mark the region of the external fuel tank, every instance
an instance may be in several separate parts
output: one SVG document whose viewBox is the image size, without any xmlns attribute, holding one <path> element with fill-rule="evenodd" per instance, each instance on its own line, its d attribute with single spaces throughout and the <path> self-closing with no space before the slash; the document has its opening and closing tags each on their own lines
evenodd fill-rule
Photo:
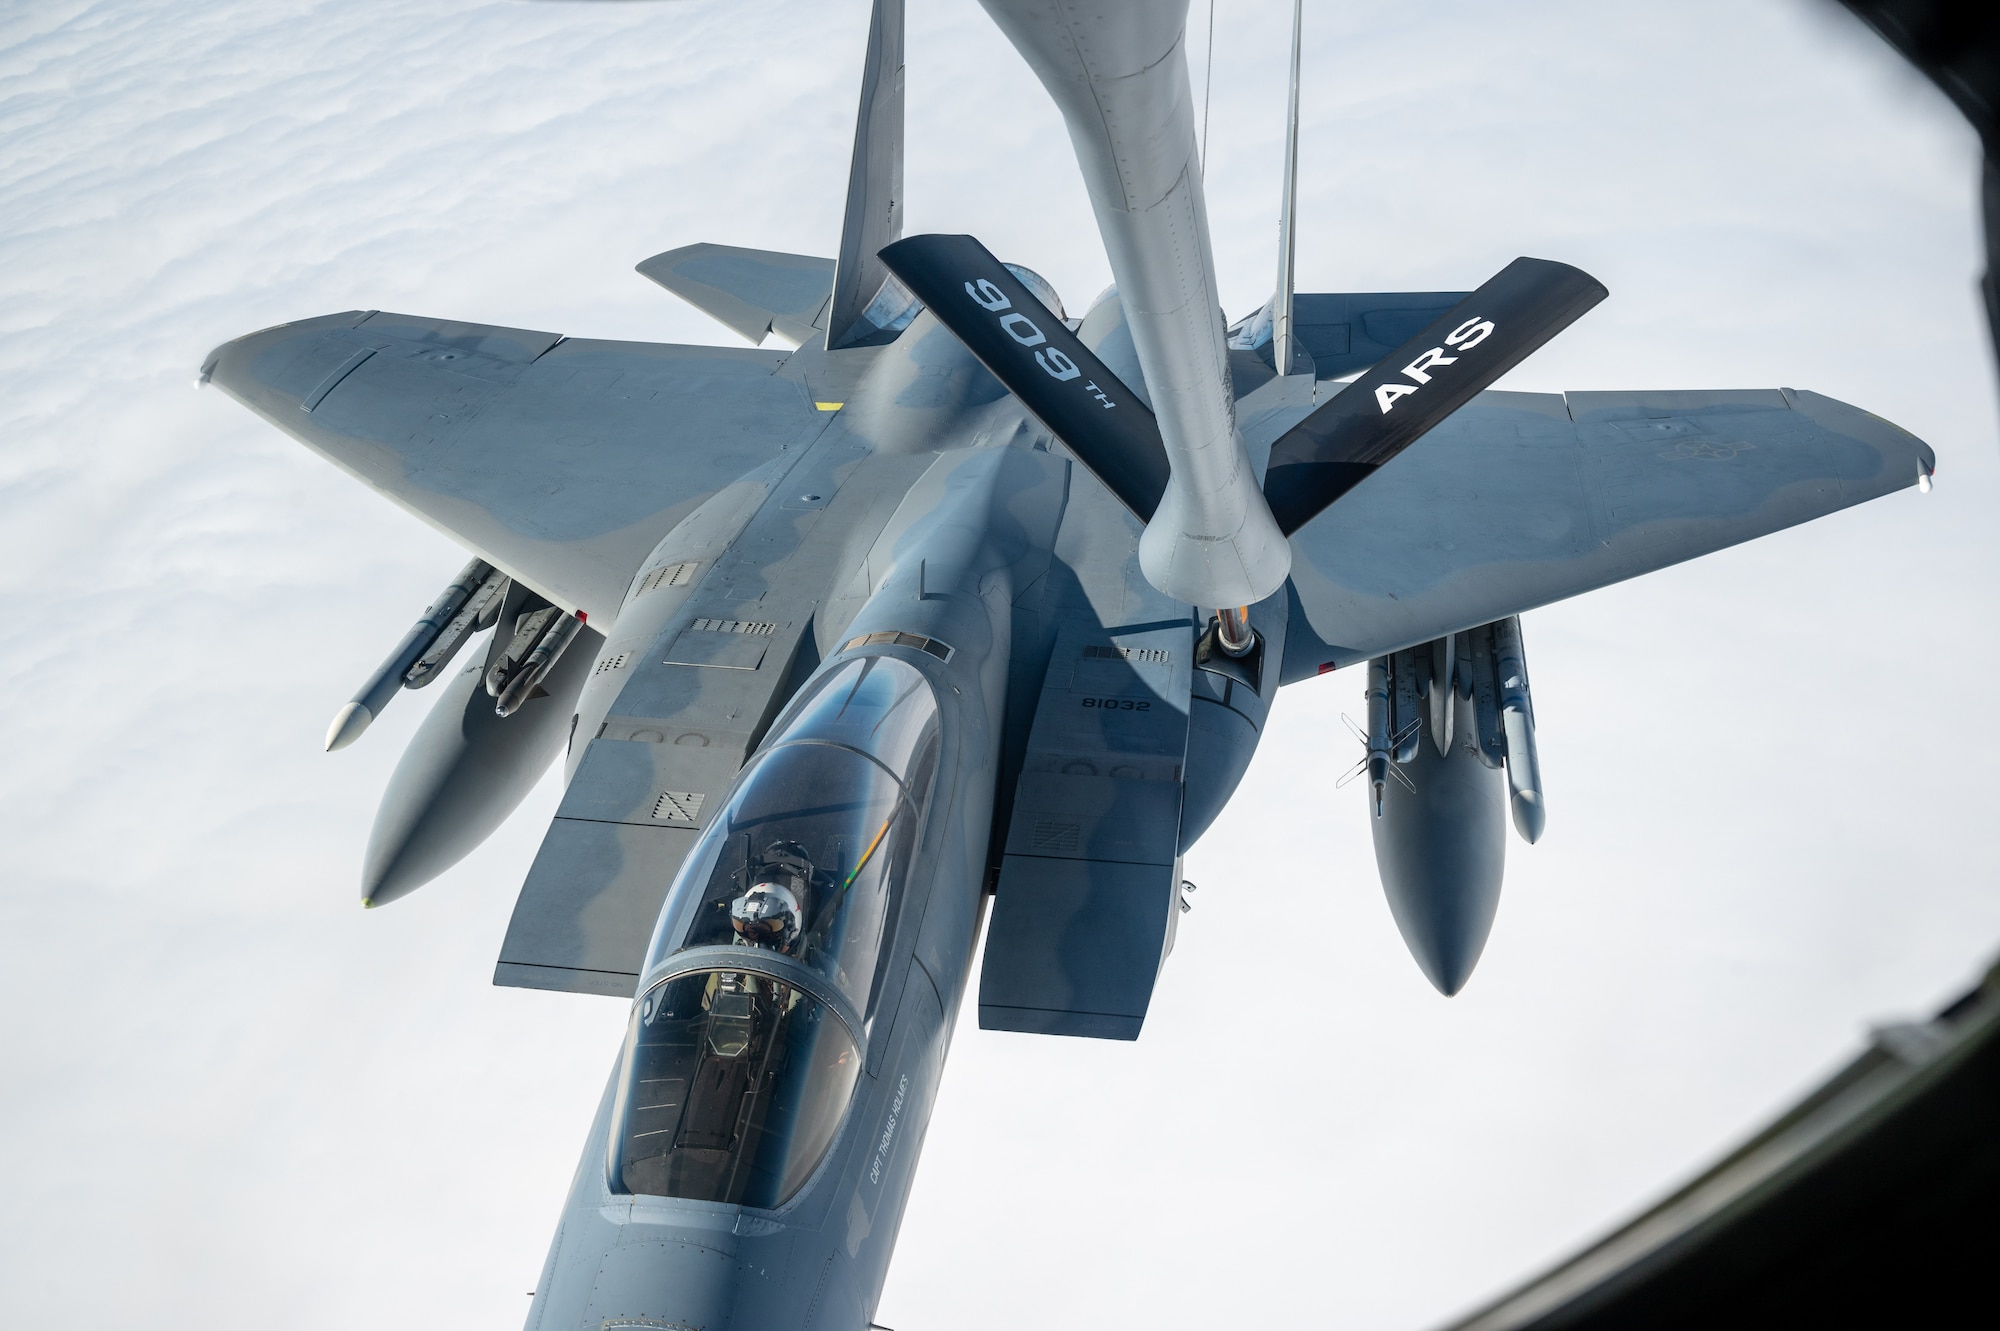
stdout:
<svg viewBox="0 0 2000 1331">
<path fill-rule="evenodd" d="M 1383 787 L 1381 816 L 1370 818 L 1378 866 L 1390 909 L 1401 935 L 1424 974 L 1441 993 L 1452 996 L 1466 983 L 1484 948 L 1497 911 L 1505 864 L 1507 793 L 1504 774 L 1485 765 L 1469 745 L 1476 732 L 1470 700 L 1452 696 L 1457 741 L 1441 756 L 1436 742 L 1419 743 L 1411 760 L 1400 768 L 1415 789 L 1391 780 Z M 1433 722 L 1425 715 L 1426 739 Z"/>
<path fill-rule="evenodd" d="M 396 767 L 380 804 L 364 860 L 361 894 L 364 906 L 377 906 L 406 895 L 459 862 L 505 821 L 561 752 L 568 738 L 577 699 L 602 646 L 602 636 L 584 627 L 540 683 L 543 695 L 528 699 L 511 715 L 500 717 L 483 681 L 488 660 L 479 655 L 452 676 Z"/>
</svg>

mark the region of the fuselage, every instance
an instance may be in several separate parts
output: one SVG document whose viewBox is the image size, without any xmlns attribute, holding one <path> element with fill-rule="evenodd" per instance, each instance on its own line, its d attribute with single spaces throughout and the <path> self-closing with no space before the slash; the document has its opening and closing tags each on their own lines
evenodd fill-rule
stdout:
<svg viewBox="0 0 2000 1331">
<path fill-rule="evenodd" d="M 1136 571 L 1137 523 L 1072 463 L 944 330 L 921 318 L 889 345 L 840 353 L 801 349 L 786 370 L 843 397 L 833 423 L 802 455 L 717 496 L 664 539 L 646 567 L 702 567 L 703 550 L 759 547 L 761 523 L 784 525 L 804 492 L 831 510 L 884 513 L 845 547 L 852 566 L 823 567 L 803 674 L 682 864 L 662 909 L 634 997 L 627 1040 L 593 1123 L 527 1325 L 534 1331 L 607 1326 L 864 1328 L 878 1300 L 971 966 L 988 884 L 1051 650 L 1064 624 L 1180 623 L 1193 642 L 1193 611 L 1154 592 Z M 694 610 L 700 588 L 647 602 L 640 580 L 606 637 L 605 658 L 662 648 Z M 580 734 L 616 738 L 618 681 L 596 674 L 578 704 Z M 863 493 L 886 485 L 901 492 L 893 508 Z"/>
</svg>

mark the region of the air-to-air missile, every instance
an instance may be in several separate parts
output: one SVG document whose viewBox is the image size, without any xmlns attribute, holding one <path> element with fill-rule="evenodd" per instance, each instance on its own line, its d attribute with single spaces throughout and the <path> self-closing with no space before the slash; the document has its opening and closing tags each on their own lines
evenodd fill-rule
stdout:
<svg viewBox="0 0 2000 1331">
<path fill-rule="evenodd" d="M 437 677 L 463 644 L 479 630 L 490 626 L 508 586 L 507 578 L 482 559 L 474 559 L 462 569 L 358 692 L 337 713 L 328 730 L 324 746 L 329 752 L 345 748 L 359 737 L 402 688 L 422 688 Z"/>
</svg>

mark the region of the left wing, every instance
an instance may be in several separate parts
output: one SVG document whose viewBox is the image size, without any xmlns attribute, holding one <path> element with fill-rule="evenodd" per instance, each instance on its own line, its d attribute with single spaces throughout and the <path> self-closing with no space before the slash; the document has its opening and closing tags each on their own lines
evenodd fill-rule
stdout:
<svg viewBox="0 0 2000 1331">
<path fill-rule="evenodd" d="M 1293 535 L 1293 611 L 1282 678 L 1287 682 L 1431 640 L 1746 541 L 1915 484 L 1936 467 L 1931 448 L 1891 423 L 1815 392 L 1781 390 L 1539 394 L 1486 391 Z"/>
<path fill-rule="evenodd" d="M 374 312 L 348 312 L 273 328 L 232 341 L 212 352 L 201 374 L 278 427 L 549 599 L 609 623 L 646 555 L 677 520 L 726 484 L 817 435 L 827 423 L 801 384 L 775 375 L 784 355 L 748 349 L 566 339 L 556 334 Z"/>
</svg>

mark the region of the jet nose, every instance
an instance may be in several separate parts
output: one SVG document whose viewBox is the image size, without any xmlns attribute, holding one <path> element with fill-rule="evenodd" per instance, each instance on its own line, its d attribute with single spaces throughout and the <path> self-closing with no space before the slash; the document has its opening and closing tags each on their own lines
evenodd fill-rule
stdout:
<svg viewBox="0 0 2000 1331">
<path fill-rule="evenodd" d="M 658 1326 L 699 1328 L 703 1331 L 726 1331 L 734 1311 L 737 1277 L 735 1256 L 714 1246 L 721 1236 L 704 1233 L 698 1242 L 669 1229 L 654 1233 L 629 1233 L 597 1265 L 583 1317 L 563 1317 L 560 1310 L 541 1324 L 552 1327 Z"/>
</svg>

